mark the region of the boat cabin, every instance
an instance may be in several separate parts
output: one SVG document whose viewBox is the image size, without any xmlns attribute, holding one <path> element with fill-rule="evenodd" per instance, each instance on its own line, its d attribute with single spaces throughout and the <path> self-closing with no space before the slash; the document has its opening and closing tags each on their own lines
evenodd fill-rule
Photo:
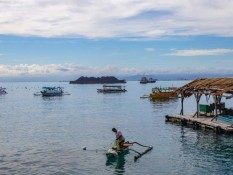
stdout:
<svg viewBox="0 0 233 175">
<path fill-rule="evenodd" d="M 103 85 L 103 88 L 101 89 L 97 89 L 97 92 L 104 93 L 113 93 L 124 92 L 128 91 L 125 89 L 125 86 L 117 85 Z"/>
<path fill-rule="evenodd" d="M 42 96 L 59 96 L 63 95 L 64 91 L 63 93 L 63 88 L 61 87 L 45 87 L 41 88 L 43 89 L 41 92 Z"/>
</svg>

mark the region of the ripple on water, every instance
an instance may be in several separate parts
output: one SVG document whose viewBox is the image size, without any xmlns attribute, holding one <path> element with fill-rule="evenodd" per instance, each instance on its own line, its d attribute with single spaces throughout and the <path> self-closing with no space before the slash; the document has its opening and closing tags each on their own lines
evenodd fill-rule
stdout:
<svg viewBox="0 0 233 175">
<path fill-rule="evenodd" d="M 233 149 L 232 145 L 233 137 L 224 135 L 217 136 L 211 132 L 207 131 L 194 130 L 190 128 L 168 123 L 165 123 L 165 114 L 176 114 L 180 112 L 180 99 L 150 101 L 149 99 L 140 99 L 141 94 L 149 94 L 153 85 L 141 85 L 137 82 L 128 82 L 126 85 L 128 92 L 123 94 L 98 94 L 95 90 L 101 86 L 97 85 L 71 85 L 67 83 L 55 82 L 48 82 L 46 83 L 3 83 L 2 86 L 12 90 L 3 98 L 1 98 L 0 103 L 1 112 L 0 117 L 0 138 L 1 142 L 0 159 L 0 174 L 33 174 L 37 175 L 44 174 L 98 174 L 102 175 L 115 174 L 132 174 L 136 175 L 147 174 L 177 174 L 181 175 L 192 174 L 232 174 L 231 170 L 233 165 Z M 153 150 L 139 159 L 137 162 L 133 162 L 135 153 L 131 152 L 123 157 L 111 161 L 107 160 L 104 151 L 94 151 L 98 149 L 104 150 L 112 146 L 112 142 L 115 137 L 111 130 L 112 127 L 120 128 L 128 141 L 137 141 L 143 144 L 155 146 Z M 36 93 L 43 86 L 51 86 L 62 86 L 72 95 L 55 98 L 43 98 L 39 96 L 33 96 L 33 92 L 27 89 L 34 89 Z M 190 113 L 196 110 L 195 99 L 185 99 L 185 112 Z M 164 82 L 158 81 L 155 86 L 180 86 L 187 82 L 171 81 Z M 133 148 L 137 150 L 143 150 L 139 147 L 135 146 Z M 81 150 L 83 146 L 87 147 L 86 151 Z"/>
</svg>

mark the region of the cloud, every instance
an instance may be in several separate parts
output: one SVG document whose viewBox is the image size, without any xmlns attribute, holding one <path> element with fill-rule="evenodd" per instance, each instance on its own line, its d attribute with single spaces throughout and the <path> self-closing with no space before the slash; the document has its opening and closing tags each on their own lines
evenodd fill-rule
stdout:
<svg viewBox="0 0 233 175">
<path fill-rule="evenodd" d="M 193 74 L 215 74 L 219 72 L 222 74 L 233 74 L 233 70 L 228 68 L 220 69 L 215 68 L 211 67 L 199 67 L 195 68 L 191 67 L 187 67 L 177 68 L 178 67 L 170 68 L 164 68 L 144 69 L 140 69 L 129 67 L 119 67 L 114 65 L 110 65 L 102 67 L 96 67 L 86 66 L 75 64 L 52 64 L 44 65 L 30 64 L 32 65 L 26 64 L 20 64 L 18 65 L 0 65 L 0 80 L 8 81 L 13 79 L 17 81 L 19 80 L 34 81 L 40 80 L 41 81 L 47 81 L 72 80 L 76 79 L 81 76 L 95 76 L 93 77 L 102 76 L 129 76 L 133 75 L 154 74 L 158 75 L 161 74 L 180 74 L 184 75 Z"/>
<path fill-rule="evenodd" d="M 156 50 L 153 48 L 146 48 L 145 50 L 149 52 L 154 52 Z"/>
<path fill-rule="evenodd" d="M 160 0 L 126 0 L 122 1 L 108 0 L 102 0 L 98 1 L 90 0 L 66 0 L 22 0 L 18 1 L 14 0 L 0 0 L 0 34 L 21 35 L 30 35 L 46 37 L 75 37 L 98 38 L 155 38 L 167 36 L 207 35 L 226 36 L 233 36 L 233 32 L 232 28 L 233 22 L 232 17 L 233 1 L 225 0 L 191 0 L 187 1 L 173 0 L 168 1 Z"/>
<path fill-rule="evenodd" d="M 233 53 L 233 49 L 223 49 L 217 48 L 219 49 L 209 49 L 203 50 L 205 49 L 195 50 L 194 49 L 188 50 L 176 50 L 172 53 L 165 54 L 165 55 L 176 56 L 207 56 L 224 55 L 229 53 Z"/>
<path fill-rule="evenodd" d="M 43 77 L 54 76 L 65 77 L 80 76 L 84 75 L 85 76 L 92 76 L 113 75 L 131 75 L 136 74 L 140 71 L 136 70 L 138 69 L 125 67 L 124 68 L 120 68 L 114 65 L 110 65 L 103 67 L 96 67 L 86 66 L 74 64 L 52 64 L 44 65 L 30 64 L 32 65 L 26 64 L 21 64 L 17 65 L 0 65 L 0 77 Z"/>
</svg>

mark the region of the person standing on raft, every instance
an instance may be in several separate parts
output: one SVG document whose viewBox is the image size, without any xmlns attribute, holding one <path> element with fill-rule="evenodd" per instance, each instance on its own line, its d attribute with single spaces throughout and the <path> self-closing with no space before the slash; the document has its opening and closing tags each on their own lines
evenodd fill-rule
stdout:
<svg viewBox="0 0 233 175">
<path fill-rule="evenodd" d="M 119 145 L 120 150 L 124 149 L 124 145 L 125 139 L 120 130 L 115 129 L 117 128 L 112 128 L 112 130 L 116 135 L 116 141 Z"/>
</svg>

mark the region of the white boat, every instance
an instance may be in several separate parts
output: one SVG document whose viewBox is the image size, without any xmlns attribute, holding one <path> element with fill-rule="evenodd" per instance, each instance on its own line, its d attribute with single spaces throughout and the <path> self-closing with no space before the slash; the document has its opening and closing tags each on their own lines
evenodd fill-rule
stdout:
<svg viewBox="0 0 233 175">
<path fill-rule="evenodd" d="M 113 93 L 126 92 L 127 90 L 126 91 L 125 86 L 115 85 L 103 85 L 103 88 L 101 89 L 97 89 L 97 92 L 100 93 Z"/>
<path fill-rule="evenodd" d="M 59 96 L 63 95 L 64 91 L 63 93 L 63 88 L 59 87 L 43 87 L 43 91 L 42 89 L 41 94 L 43 96 Z"/>
<path fill-rule="evenodd" d="M 106 151 L 106 157 L 109 158 L 114 158 L 118 156 L 128 154 L 129 152 L 129 148 L 128 147 L 123 150 L 118 151 L 115 149 L 111 148 Z"/>
<path fill-rule="evenodd" d="M 5 90 L 7 88 L 4 88 L 0 87 L 0 95 L 8 94 L 7 93 Z"/>
</svg>

